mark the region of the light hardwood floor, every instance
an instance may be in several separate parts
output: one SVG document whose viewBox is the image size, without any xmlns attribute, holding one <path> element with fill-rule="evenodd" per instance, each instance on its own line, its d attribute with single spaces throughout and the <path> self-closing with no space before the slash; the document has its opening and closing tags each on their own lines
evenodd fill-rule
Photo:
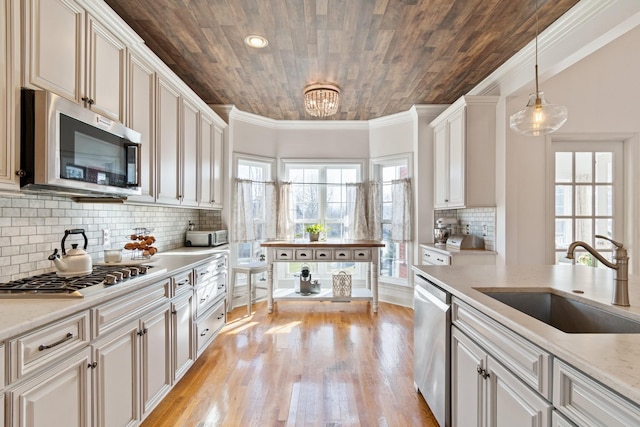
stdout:
<svg viewBox="0 0 640 427">
<path fill-rule="evenodd" d="M 378 314 L 371 313 L 369 304 L 360 302 L 346 303 L 315 302 L 311 303 L 280 302 L 272 315 L 267 314 L 265 302 L 256 304 L 252 316 L 247 315 L 245 306 L 237 308 L 229 315 L 228 322 L 215 340 L 159 406 L 145 420 L 142 427 L 291 426 L 345 427 L 353 426 L 438 426 L 427 405 L 413 387 L 413 310 L 381 302 Z"/>
</svg>

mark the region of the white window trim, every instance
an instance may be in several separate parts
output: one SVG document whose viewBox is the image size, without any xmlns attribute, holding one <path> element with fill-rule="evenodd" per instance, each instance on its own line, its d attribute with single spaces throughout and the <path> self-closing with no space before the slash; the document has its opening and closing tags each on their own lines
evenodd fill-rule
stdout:
<svg viewBox="0 0 640 427">
<path fill-rule="evenodd" d="M 614 238 L 621 239 L 627 247 L 627 242 L 631 242 L 632 231 L 626 228 L 625 224 L 633 224 L 628 220 L 633 217 L 633 212 L 640 212 L 626 203 L 629 199 L 630 183 L 634 176 L 635 171 L 629 158 L 629 149 L 638 144 L 637 137 L 626 134 L 567 134 L 565 135 L 554 135 L 546 137 L 546 180 L 545 184 L 546 200 L 546 217 L 545 226 L 546 230 L 545 259 L 548 264 L 555 265 L 555 168 L 551 167 L 555 164 L 555 157 L 556 147 L 560 145 L 576 143 L 576 148 L 585 144 L 605 144 L 613 141 L 622 143 L 622 161 L 623 171 L 621 183 L 622 187 L 622 203 L 621 212 L 614 214 L 616 219 Z M 579 147 L 568 151 L 580 151 Z M 604 146 L 603 151 L 611 151 Z"/>
<path fill-rule="evenodd" d="M 379 166 L 393 166 L 402 165 L 406 161 L 409 173 L 409 177 L 414 180 L 413 159 L 413 152 L 402 153 L 378 157 L 369 159 L 369 176 L 374 180 L 379 180 L 378 174 Z M 394 278 L 385 276 L 379 276 L 379 282 L 406 287 L 413 287 L 412 273 L 409 272 L 407 279 Z M 407 242 L 407 268 L 411 271 L 412 263 L 414 256 L 414 244 Z M 413 217 L 413 230 L 412 235 L 415 240 L 416 232 L 417 219 Z M 414 190 L 412 203 L 415 205 L 417 202 L 416 192 Z"/>
</svg>

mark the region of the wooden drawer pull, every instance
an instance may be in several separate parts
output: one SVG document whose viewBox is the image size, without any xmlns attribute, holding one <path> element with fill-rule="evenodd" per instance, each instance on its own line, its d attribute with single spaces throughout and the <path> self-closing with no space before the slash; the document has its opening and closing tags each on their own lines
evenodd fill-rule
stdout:
<svg viewBox="0 0 640 427">
<path fill-rule="evenodd" d="M 38 347 L 40 352 L 57 346 L 73 338 L 73 334 L 70 332 L 68 332 L 65 337 L 58 341 L 52 344 L 46 345 L 41 345 Z"/>
</svg>

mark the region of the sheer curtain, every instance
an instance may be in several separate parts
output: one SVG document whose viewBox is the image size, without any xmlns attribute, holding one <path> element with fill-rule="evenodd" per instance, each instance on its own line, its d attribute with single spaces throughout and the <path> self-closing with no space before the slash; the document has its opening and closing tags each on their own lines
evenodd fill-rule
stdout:
<svg viewBox="0 0 640 427">
<path fill-rule="evenodd" d="M 291 182 L 280 182 L 279 185 L 278 196 L 278 206 L 277 213 L 274 212 L 273 219 L 277 218 L 277 229 L 276 238 L 286 240 L 290 240 L 294 238 L 293 221 L 291 217 Z"/>
<path fill-rule="evenodd" d="M 391 240 L 395 242 L 406 242 L 411 241 L 411 183 L 409 178 L 391 181 L 392 191 L 392 195 L 391 232 Z"/>
<path fill-rule="evenodd" d="M 231 239 L 235 242 L 255 242 L 256 236 L 253 218 L 253 181 L 244 179 L 236 179 L 235 186 L 235 202 L 233 208 L 233 225 Z"/>
</svg>

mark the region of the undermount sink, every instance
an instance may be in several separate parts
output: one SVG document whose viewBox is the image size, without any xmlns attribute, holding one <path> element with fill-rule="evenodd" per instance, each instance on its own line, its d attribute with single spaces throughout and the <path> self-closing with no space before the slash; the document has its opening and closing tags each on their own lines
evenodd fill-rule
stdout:
<svg viewBox="0 0 640 427">
<path fill-rule="evenodd" d="M 576 300 L 549 292 L 513 291 L 488 291 L 477 289 L 486 295 L 539 320 L 548 325 L 567 333 L 603 333 L 630 334 L 640 333 L 640 321 L 633 320 L 581 302 Z"/>
</svg>

